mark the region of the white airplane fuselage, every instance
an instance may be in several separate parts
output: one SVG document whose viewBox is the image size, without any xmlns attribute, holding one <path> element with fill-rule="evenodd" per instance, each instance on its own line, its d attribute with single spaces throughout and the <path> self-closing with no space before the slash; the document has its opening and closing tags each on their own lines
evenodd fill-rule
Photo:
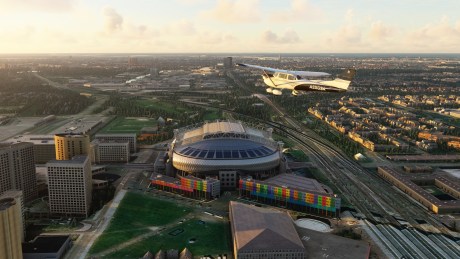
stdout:
<svg viewBox="0 0 460 259">
<path fill-rule="evenodd" d="M 342 79 L 328 80 L 308 80 L 300 78 L 300 79 L 292 75 L 287 74 L 286 79 L 282 78 L 277 72 L 273 76 L 266 74 L 262 75 L 265 84 L 271 88 L 280 89 L 284 89 L 295 90 L 297 86 L 302 86 L 302 91 L 314 91 L 337 92 L 341 92 L 346 91 L 350 82 Z"/>
</svg>

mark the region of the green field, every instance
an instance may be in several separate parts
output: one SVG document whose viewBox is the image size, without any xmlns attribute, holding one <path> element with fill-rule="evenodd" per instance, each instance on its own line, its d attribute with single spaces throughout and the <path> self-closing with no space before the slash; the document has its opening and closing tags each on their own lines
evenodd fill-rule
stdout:
<svg viewBox="0 0 460 259">
<path fill-rule="evenodd" d="M 190 110 L 184 107 L 180 106 L 179 106 L 177 102 L 169 102 L 161 101 L 153 99 L 143 99 L 135 101 L 141 106 L 151 108 L 157 111 L 162 112 L 166 112 L 178 115 L 188 111 Z"/>
<path fill-rule="evenodd" d="M 300 150 L 295 149 L 291 149 L 287 152 L 296 160 L 294 161 L 303 162 L 308 162 L 309 160 L 308 156 L 302 151 Z"/>
<path fill-rule="evenodd" d="M 122 117 L 118 117 L 112 121 L 102 129 L 99 133 L 139 133 L 142 128 L 145 127 L 151 127 L 156 126 L 157 122 L 156 123 L 156 119 L 146 118 L 140 118 Z"/>
<path fill-rule="evenodd" d="M 150 231 L 149 227 L 158 227 L 175 221 L 190 213 L 191 209 L 182 207 L 176 204 L 156 199 L 140 194 L 132 193 L 128 192 L 120 204 L 115 214 L 108 227 L 91 248 L 90 254 L 98 253 Z"/>
<path fill-rule="evenodd" d="M 186 247 L 189 249 L 194 256 L 209 254 L 213 255 L 220 254 L 231 254 L 231 250 L 229 242 L 231 240 L 230 228 L 228 222 L 207 222 L 204 224 L 199 224 L 197 219 L 191 219 L 176 227 L 165 230 L 159 235 L 148 238 L 131 246 L 108 255 L 104 258 L 139 258 L 148 251 L 155 253 L 160 250 L 176 249 L 180 251 Z M 183 232 L 175 236 L 168 234 L 177 229 L 185 230 Z M 195 243 L 188 243 L 191 238 L 196 239 Z"/>
<path fill-rule="evenodd" d="M 217 110 L 207 110 L 203 116 L 203 120 L 212 121 L 214 121 L 218 119 L 221 119 L 222 117 L 221 113 Z"/>
</svg>

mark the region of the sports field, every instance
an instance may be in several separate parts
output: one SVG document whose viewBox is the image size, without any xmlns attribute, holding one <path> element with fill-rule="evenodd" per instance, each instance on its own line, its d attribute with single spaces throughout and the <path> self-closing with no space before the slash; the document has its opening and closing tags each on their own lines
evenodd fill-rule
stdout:
<svg viewBox="0 0 460 259">
<path fill-rule="evenodd" d="M 175 102 L 161 101 L 154 99 L 141 99 L 136 101 L 138 104 L 144 107 L 152 109 L 159 112 L 167 112 L 167 113 L 179 115 L 185 112 L 191 111 L 180 103 Z"/>
<path fill-rule="evenodd" d="M 104 251 L 136 237 L 140 235 L 151 231 L 150 227 L 157 227 L 165 225 L 181 218 L 191 212 L 191 209 L 180 206 L 174 203 L 160 200 L 140 194 L 128 192 L 121 203 L 108 227 L 91 248 L 90 255 Z"/>
<path fill-rule="evenodd" d="M 137 118 L 129 117 L 118 117 L 112 121 L 102 129 L 99 133 L 139 133 L 142 128 L 145 127 L 152 127 L 156 125 L 157 123 L 156 119 L 146 118 L 141 117 Z"/>
</svg>

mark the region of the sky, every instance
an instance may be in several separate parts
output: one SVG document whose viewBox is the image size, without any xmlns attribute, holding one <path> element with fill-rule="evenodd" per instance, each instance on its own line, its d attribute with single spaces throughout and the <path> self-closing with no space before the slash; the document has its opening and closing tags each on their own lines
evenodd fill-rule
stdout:
<svg viewBox="0 0 460 259">
<path fill-rule="evenodd" d="M 460 1 L 455 0 L 294 0 L 0 0 L 0 53 L 196 53 L 218 52 L 321 53 L 460 53 Z"/>
</svg>

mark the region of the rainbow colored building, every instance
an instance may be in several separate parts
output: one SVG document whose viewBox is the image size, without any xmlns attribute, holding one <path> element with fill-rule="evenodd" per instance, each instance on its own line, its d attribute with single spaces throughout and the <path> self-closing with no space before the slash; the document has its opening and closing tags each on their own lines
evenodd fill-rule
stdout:
<svg viewBox="0 0 460 259">
<path fill-rule="evenodd" d="M 331 192 L 327 192 L 323 190 L 317 189 L 314 191 L 295 188 L 301 180 L 313 181 L 307 178 L 298 176 L 285 174 L 278 176 L 278 180 L 282 178 L 299 178 L 297 179 L 290 179 L 293 186 L 288 186 L 284 184 L 282 186 L 274 184 L 272 180 L 270 183 L 248 179 L 240 179 L 239 186 L 240 196 L 250 198 L 266 204 L 279 206 L 294 210 L 329 216 L 336 216 L 340 211 L 341 199 L 337 197 Z"/>
<path fill-rule="evenodd" d="M 199 199 L 211 199 L 216 197 L 220 195 L 220 181 L 216 179 L 210 178 L 203 179 L 197 178 L 190 176 L 183 177 L 181 176 L 177 176 L 178 178 L 171 177 L 159 174 L 151 177 L 151 185 L 161 190 L 175 193 L 179 193 L 184 195 L 188 197 Z"/>
</svg>

